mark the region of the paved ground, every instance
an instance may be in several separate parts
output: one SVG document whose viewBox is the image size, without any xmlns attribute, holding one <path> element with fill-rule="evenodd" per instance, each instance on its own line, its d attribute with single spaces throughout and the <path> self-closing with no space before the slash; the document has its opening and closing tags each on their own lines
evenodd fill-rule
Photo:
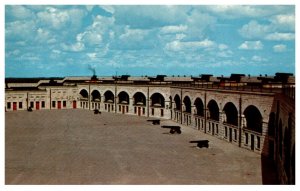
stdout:
<svg viewBox="0 0 300 191">
<path fill-rule="evenodd" d="M 6 123 L 5 130 L 5 184 L 12 184 L 195 184 L 199 185 L 208 184 L 262 184 L 261 160 L 259 155 L 240 148 L 191 128 L 182 126 L 182 135 L 170 135 L 168 130 L 147 122 L 147 118 L 126 115 L 102 113 L 101 115 L 94 115 L 92 111 L 80 110 L 29 111 L 7 112 L 5 116 Z M 188 141 L 196 139 L 208 139 L 211 147 L 199 149 Z M 161 125 L 176 124 L 172 121 L 164 120 Z"/>
</svg>

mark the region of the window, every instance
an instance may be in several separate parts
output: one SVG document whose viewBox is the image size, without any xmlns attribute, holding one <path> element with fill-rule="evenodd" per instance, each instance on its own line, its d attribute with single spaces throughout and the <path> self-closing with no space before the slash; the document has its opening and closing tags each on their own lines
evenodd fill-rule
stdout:
<svg viewBox="0 0 300 191">
<path fill-rule="evenodd" d="M 30 107 L 33 108 L 34 106 L 34 102 L 30 102 Z"/>
<path fill-rule="evenodd" d="M 227 127 L 225 127 L 225 137 L 227 137 Z"/>
<path fill-rule="evenodd" d="M 19 102 L 19 108 L 22 109 L 23 107 L 22 106 L 22 102 Z"/>
<path fill-rule="evenodd" d="M 114 111 L 114 105 L 112 105 L 112 111 Z"/>
<path fill-rule="evenodd" d="M 143 116 L 145 113 L 145 108 L 143 108 Z"/>
<path fill-rule="evenodd" d="M 152 115 L 154 115 L 154 108 L 152 108 Z"/>
<path fill-rule="evenodd" d="M 261 137 L 257 136 L 257 148 L 260 149 L 260 138 Z"/>
<path fill-rule="evenodd" d="M 105 110 L 107 110 L 107 104 L 105 104 Z"/>
<path fill-rule="evenodd" d="M 7 109 L 11 109 L 11 102 L 7 102 Z"/>
<path fill-rule="evenodd" d="M 126 111 L 128 114 L 129 110 L 129 107 L 127 105 L 126 107 Z"/>
<path fill-rule="evenodd" d="M 63 101 L 63 107 L 66 107 L 66 101 Z"/>
<path fill-rule="evenodd" d="M 135 106 L 134 108 L 134 112 L 136 115 L 137 110 Z"/>
<path fill-rule="evenodd" d="M 164 111 L 165 110 L 161 109 L 161 117 L 165 116 L 164 115 Z"/>
<path fill-rule="evenodd" d="M 119 112 L 121 112 L 121 105 L 119 105 Z"/>
<path fill-rule="evenodd" d="M 216 124 L 216 134 L 218 134 L 218 124 Z"/>
<path fill-rule="evenodd" d="M 42 101 L 41 103 L 41 107 L 44 108 L 45 108 L 45 101 Z"/>
<path fill-rule="evenodd" d="M 56 107 L 56 102 L 54 101 L 52 101 L 52 107 L 56 108 L 54 107 Z"/>
</svg>

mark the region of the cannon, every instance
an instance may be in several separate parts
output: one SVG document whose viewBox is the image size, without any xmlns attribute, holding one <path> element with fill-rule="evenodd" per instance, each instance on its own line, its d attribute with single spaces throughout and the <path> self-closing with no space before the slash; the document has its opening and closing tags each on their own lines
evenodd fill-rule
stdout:
<svg viewBox="0 0 300 191">
<path fill-rule="evenodd" d="M 163 128 L 170 128 L 170 132 L 171 134 L 178 133 L 176 134 L 181 134 L 181 127 L 179 126 L 160 126 Z"/>
<path fill-rule="evenodd" d="M 190 141 L 190 143 L 197 143 L 197 147 L 201 148 L 204 147 L 208 148 L 209 147 L 209 143 L 208 145 L 209 141 L 207 140 L 196 140 L 194 141 Z"/>
<path fill-rule="evenodd" d="M 160 119 L 151 119 L 146 121 L 152 122 L 153 125 L 160 125 Z"/>
<path fill-rule="evenodd" d="M 94 114 L 101 114 L 101 112 L 97 109 L 95 109 L 94 112 Z"/>
</svg>

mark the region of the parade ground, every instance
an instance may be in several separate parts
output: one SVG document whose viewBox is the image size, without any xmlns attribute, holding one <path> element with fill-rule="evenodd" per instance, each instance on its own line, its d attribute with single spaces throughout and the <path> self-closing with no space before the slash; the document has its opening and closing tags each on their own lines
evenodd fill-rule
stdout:
<svg viewBox="0 0 300 191">
<path fill-rule="evenodd" d="M 111 113 L 94 114 L 94 111 L 74 109 L 75 110 L 43 110 L 30 112 L 26 111 L 5 112 L 5 184 L 30 185 L 41 184 L 54 185 L 69 184 L 118 185 L 123 184 L 144 185 L 163 184 L 204 185 L 237 184 L 242 185 L 254 184 L 258 185 L 263 184 L 262 160 L 260 155 L 201 132 L 192 128 L 181 125 L 181 134 L 170 134 L 168 129 L 160 127 L 163 125 L 180 125 L 170 120 L 162 120 L 160 125 L 154 125 L 148 121 L 149 118 Z M 209 148 L 199 148 L 189 141 L 202 139 L 209 141 Z"/>
</svg>

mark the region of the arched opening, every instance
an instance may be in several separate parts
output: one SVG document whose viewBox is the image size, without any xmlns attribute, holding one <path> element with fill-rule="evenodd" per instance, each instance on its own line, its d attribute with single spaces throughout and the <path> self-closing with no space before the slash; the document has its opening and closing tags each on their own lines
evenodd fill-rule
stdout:
<svg viewBox="0 0 300 191">
<path fill-rule="evenodd" d="M 138 105 L 145 106 L 146 104 L 146 98 L 144 94 L 140 92 L 136 92 L 138 93 L 135 93 L 133 97 L 134 99 L 134 105 Z"/>
<path fill-rule="evenodd" d="M 129 95 L 124 91 L 123 91 L 119 93 L 118 96 L 118 103 L 121 104 L 129 104 Z"/>
<path fill-rule="evenodd" d="M 110 91 L 109 90 L 104 93 L 105 100 L 103 100 L 107 103 L 114 103 L 114 94 Z"/>
<path fill-rule="evenodd" d="M 210 119 L 214 120 L 219 121 L 219 108 L 217 102 L 214 100 L 210 100 L 207 107 L 208 107 L 209 112 L 208 113 L 208 119 Z"/>
<path fill-rule="evenodd" d="M 246 128 L 260 133 L 262 132 L 262 116 L 259 110 L 255 106 L 251 105 L 245 109 L 244 113 L 246 120 Z"/>
<path fill-rule="evenodd" d="M 187 96 L 185 96 L 183 101 L 184 103 L 185 108 L 184 112 L 191 113 L 191 102 L 189 97 Z"/>
<path fill-rule="evenodd" d="M 88 94 L 87 90 L 83 89 L 80 91 L 80 99 L 87 100 L 88 98 Z"/>
<path fill-rule="evenodd" d="M 176 94 L 174 98 L 175 106 L 176 111 L 177 110 L 180 110 L 180 97 Z"/>
<path fill-rule="evenodd" d="M 101 100 L 101 96 L 99 91 L 98 90 L 94 90 L 94 92 L 93 90 L 91 94 L 92 98 L 92 101 L 96 102 L 100 102 Z"/>
<path fill-rule="evenodd" d="M 223 117 L 223 122 L 233 125 L 237 126 L 238 124 L 238 111 L 234 104 L 231 102 L 227 102 L 229 103 L 226 103 L 223 110 L 225 113 L 225 115 Z"/>
<path fill-rule="evenodd" d="M 194 104 L 196 108 L 196 115 L 203 116 L 204 116 L 204 105 L 201 99 L 199 98 L 197 98 L 194 103 Z"/>
<path fill-rule="evenodd" d="M 275 132 L 275 113 L 273 112 L 272 111 L 270 115 L 269 115 L 268 130 L 268 135 L 270 136 L 274 136 Z"/>
<path fill-rule="evenodd" d="M 155 93 L 150 97 L 151 101 L 151 106 L 154 107 L 164 107 L 165 105 L 165 100 L 163 96 L 159 93 Z"/>
</svg>

